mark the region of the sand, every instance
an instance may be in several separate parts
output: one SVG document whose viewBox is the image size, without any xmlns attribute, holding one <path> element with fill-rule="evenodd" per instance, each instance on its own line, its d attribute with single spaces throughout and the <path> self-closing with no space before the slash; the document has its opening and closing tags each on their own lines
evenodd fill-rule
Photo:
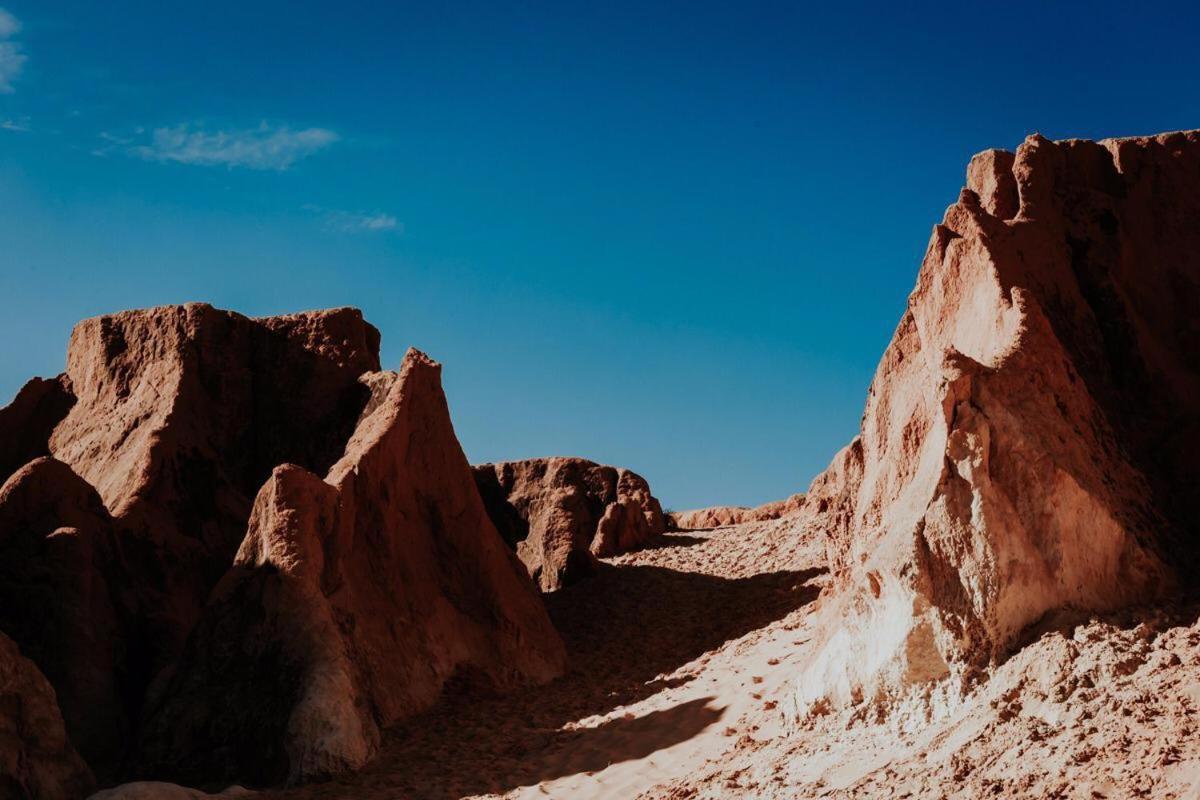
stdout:
<svg viewBox="0 0 1200 800">
<path fill-rule="evenodd" d="M 1112 617 L 1047 621 L 950 715 L 908 736 L 859 707 L 794 724 L 784 716 L 796 669 L 810 640 L 814 603 L 826 578 L 821 547 L 787 519 L 666 535 L 657 547 L 607 560 L 598 577 L 546 596 L 551 616 L 566 640 L 571 660 L 569 674 L 547 686 L 505 697 L 483 696 L 472 690 L 388 731 L 382 752 L 364 771 L 329 782 L 261 794 L 270 799 L 333 798 L 688 798 L 895 797 L 1200 798 L 1200 611 L 1193 608 L 1148 609 Z"/>
</svg>

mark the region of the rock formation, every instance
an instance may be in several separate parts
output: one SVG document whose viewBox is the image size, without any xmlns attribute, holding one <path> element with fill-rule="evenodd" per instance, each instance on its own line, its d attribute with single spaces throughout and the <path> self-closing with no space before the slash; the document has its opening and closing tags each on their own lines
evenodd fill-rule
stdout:
<svg viewBox="0 0 1200 800">
<path fill-rule="evenodd" d="M 222 578 L 174 673 L 154 699 L 137 756 L 142 772 L 192 783 L 225 779 L 262 783 L 308 780 L 359 767 L 376 752 L 380 728 L 432 704 L 449 680 L 497 688 L 547 680 L 563 670 L 566 654 L 526 573 L 490 523 L 453 430 L 440 382 L 440 366 L 415 351 L 409 351 L 398 378 L 374 382 L 387 392 L 359 424 L 342 457 L 323 480 L 301 466 L 279 465 L 256 497 L 248 531 L 230 571 Z"/>
<path fill-rule="evenodd" d="M 1013 154 L 990 150 L 971 160 L 967 187 L 935 228 L 913 293 L 870 389 L 860 434 L 813 483 L 807 496 L 806 523 L 825 533 L 835 589 L 823 608 L 825 639 L 799 677 L 796 697 L 802 714 L 850 701 L 912 721 L 946 709 L 987 665 L 1002 657 L 1032 622 L 1057 609 L 1102 610 L 1153 599 L 1168 591 L 1196 563 L 1200 489 L 1193 465 L 1200 435 L 1200 132 L 1132 139 L 1052 142 L 1033 135 Z"/>
<path fill-rule="evenodd" d="M 71 745 L 55 698 L 54 690 L 32 662 L 22 656 L 16 644 L 0 632 L 0 796 L 14 800 L 64 798 L 82 798 L 94 785 L 92 774 Z"/>
<path fill-rule="evenodd" d="M 805 504 L 805 494 L 798 493 L 781 500 L 771 502 L 755 507 L 725 506 L 713 506 L 694 510 L 668 513 L 666 517 L 668 527 L 677 530 L 705 530 L 739 524 L 772 520 L 791 516 L 801 512 Z"/>
<path fill-rule="evenodd" d="M 19 645 L 24 655 L 33 661 L 54 687 L 72 742 L 100 776 L 108 775 L 120 759 L 129 728 L 119 684 L 119 670 L 124 654 L 108 580 L 114 554 L 110 518 L 96 491 L 61 462 L 44 456 L 23 467 L 0 488 L 0 628 Z"/>
<path fill-rule="evenodd" d="M 152 773 L 194 776 L 201 786 L 228 775 L 250 775 L 260 782 L 311 777 L 361 765 L 373 753 L 382 726 L 433 703 L 445 683 L 479 681 L 493 688 L 549 678 L 564 669 L 564 650 L 524 569 L 491 526 L 450 423 L 436 364 L 410 353 L 401 376 L 378 369 L 379 333 L 350 308 L 255 320 L 200 304 L 119 313 L 83 321 L 72 331 L 66 375 L 28 383 L 0 417 L 0 626 L 13 653 L 4 673 L 31 693 L 25 708 L 4 706 L 13 736 L 29 737 L 0 771 L 29 797 L 77 798 L 84 789 L 39 774 L 51 746 L 79 762 L 61 728 L 104 783 L 128 772 L 137 761 Z M 35 695 L 45 687 L 59 733 L 21 714 L 49 715 Z M 130 737 L 140 728 L 143 749 L 129 754 Z"/>
<path fill-rule="evenodd" d="M 358 377 L 378 369 L 379 334 L 353 308 L 255 320 L 201 303 L 126 312 L 85 320 L 75 327 L 69 343 L 67 370 L 77 401 L 50 436 L 49 451 L 95 487 L 115 520 L 129 577 L 129 616 L 138 622 L 134 636 L 148 644 L 145 662 L 135 668 L 147 682 L 177 654 L 213 585 L 228 567 L 242 539 L 254 494 L 277 464 L 288 462 L 323 471 L 337 459 L 371 392 Z"/>
<path fill-rule="evenodd" d="M 662 509 L 642 477 L 626 469 L 604 466 L 579 458 L 545 458 L 474 466 L 475 480 L 493 523 L 544 591 L 553 591 L 592 573 L 596 558 L 614 555 L 643 545 L 666 529 Z"/>
</svg>

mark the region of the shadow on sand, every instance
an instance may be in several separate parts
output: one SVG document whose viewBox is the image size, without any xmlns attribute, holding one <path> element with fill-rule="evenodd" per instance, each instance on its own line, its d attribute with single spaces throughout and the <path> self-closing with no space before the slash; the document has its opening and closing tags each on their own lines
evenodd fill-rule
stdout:
<svg viewBox="0 0 1200 800">
<path fill-rule="evenodd" d="M 406 720 L 387 732 L 381 754 L 361 773 L 287 794 L 291 797 L 426 798 L 440 800 L 514 789 L 565 776 L 603 769 L 613 763 L 640 758 L 697 736 L 721 718 L 722 710 L 711 707 L 711 698 L 700 698 L 636 717 L 618 717 L 596 726 L 564 729 L 564 725 L 609 712 L 690 680 L 688 676 L 666 678 L 673 671 L 728 641 L 765 626 L 815 599 L 819 589 L 807 583 L 822 570 L 785 571 L 731 579 L 652 566 L 602 564 L 595 577 L 545 597 L 552 619 L 565 640 L 571 660 L 568 674 L 550 684 L 503 696 L 460 695 L 448 697 L 432 711 Z"/>
</svg>

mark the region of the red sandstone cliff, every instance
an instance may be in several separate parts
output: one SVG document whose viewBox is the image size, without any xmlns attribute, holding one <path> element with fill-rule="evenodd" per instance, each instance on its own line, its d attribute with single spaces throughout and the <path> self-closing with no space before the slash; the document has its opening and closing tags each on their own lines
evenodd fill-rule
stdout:
<svg viewBox="0 0 1200 800">
<path fill-rule="evenodd" d="M 1098 142 L 1028 139 L 1014 154 L 991 150 L 972 159 L 966 189 L 935 228 L 915 289 L 872 383 L 859 435 L 808 491 L 808 525 L 825 533 L 836 593 L 823 601 L 823 641 L 798 679 L 797 698 L 801 714 L 843 702 L 872 704 L 879 713 L 902 707 L 921 719 L 952 704 L 983 668 L 1003 655 L 1027 626 L 1056 609 L 1101 610 L 1154 599 L 1172 590 L 1196 556 L 1200 489 L 1193 464 L 1200 437 L 1200 132 Z"/>
</svg>

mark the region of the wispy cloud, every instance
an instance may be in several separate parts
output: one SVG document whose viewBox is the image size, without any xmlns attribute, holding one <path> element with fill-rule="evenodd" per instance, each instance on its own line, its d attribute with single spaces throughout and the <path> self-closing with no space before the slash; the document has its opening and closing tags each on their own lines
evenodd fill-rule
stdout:
<svg viewBox="0 0 1200 800">
<path fill-rule="evenodd" d="M 112 144 L 127 145 L 127 153 L 147 160 L 210 166 L 241 167 L 259 170 L 286 170 L 297 162 L 335 143 L 340 137 L 333 131 L 321 128 L 292 129 L 286 126 L 273 127 L 263 123 L 252 129 L 208 131 L 188 124 L 154 129 L 148 142 L 138 145 L 107 133 L 104 138 Z"/>
<path fill-rule="evenodd" d="M 28 57 L 22 52 L 19 42 L 7 41 L 17 34 L 21 28 L 19 21 L 7 10 L 0 8 L 0 94 L 9 94 L 15 92 L 12 83 L 19 75 Z"/>
<path fill-rule="evenodd" d="M 29 117 L 22 117 L 17 119 L 12 118 L 0 120 L 0 130 L 15 132 L 27 132 L 31 131 L 31 123 Z"/>
<path fill-rule="evenodd" d="M 329 209 L 310 204 L 304 206 L 304 210 L 320 215 L 326 228 L 333 231 L 344 233 L 362 233 L 403 232 L 404 227 L 395 216 L 381 211 L 365 212 L 352 212 L 343 210 Z"/>
</svg>

